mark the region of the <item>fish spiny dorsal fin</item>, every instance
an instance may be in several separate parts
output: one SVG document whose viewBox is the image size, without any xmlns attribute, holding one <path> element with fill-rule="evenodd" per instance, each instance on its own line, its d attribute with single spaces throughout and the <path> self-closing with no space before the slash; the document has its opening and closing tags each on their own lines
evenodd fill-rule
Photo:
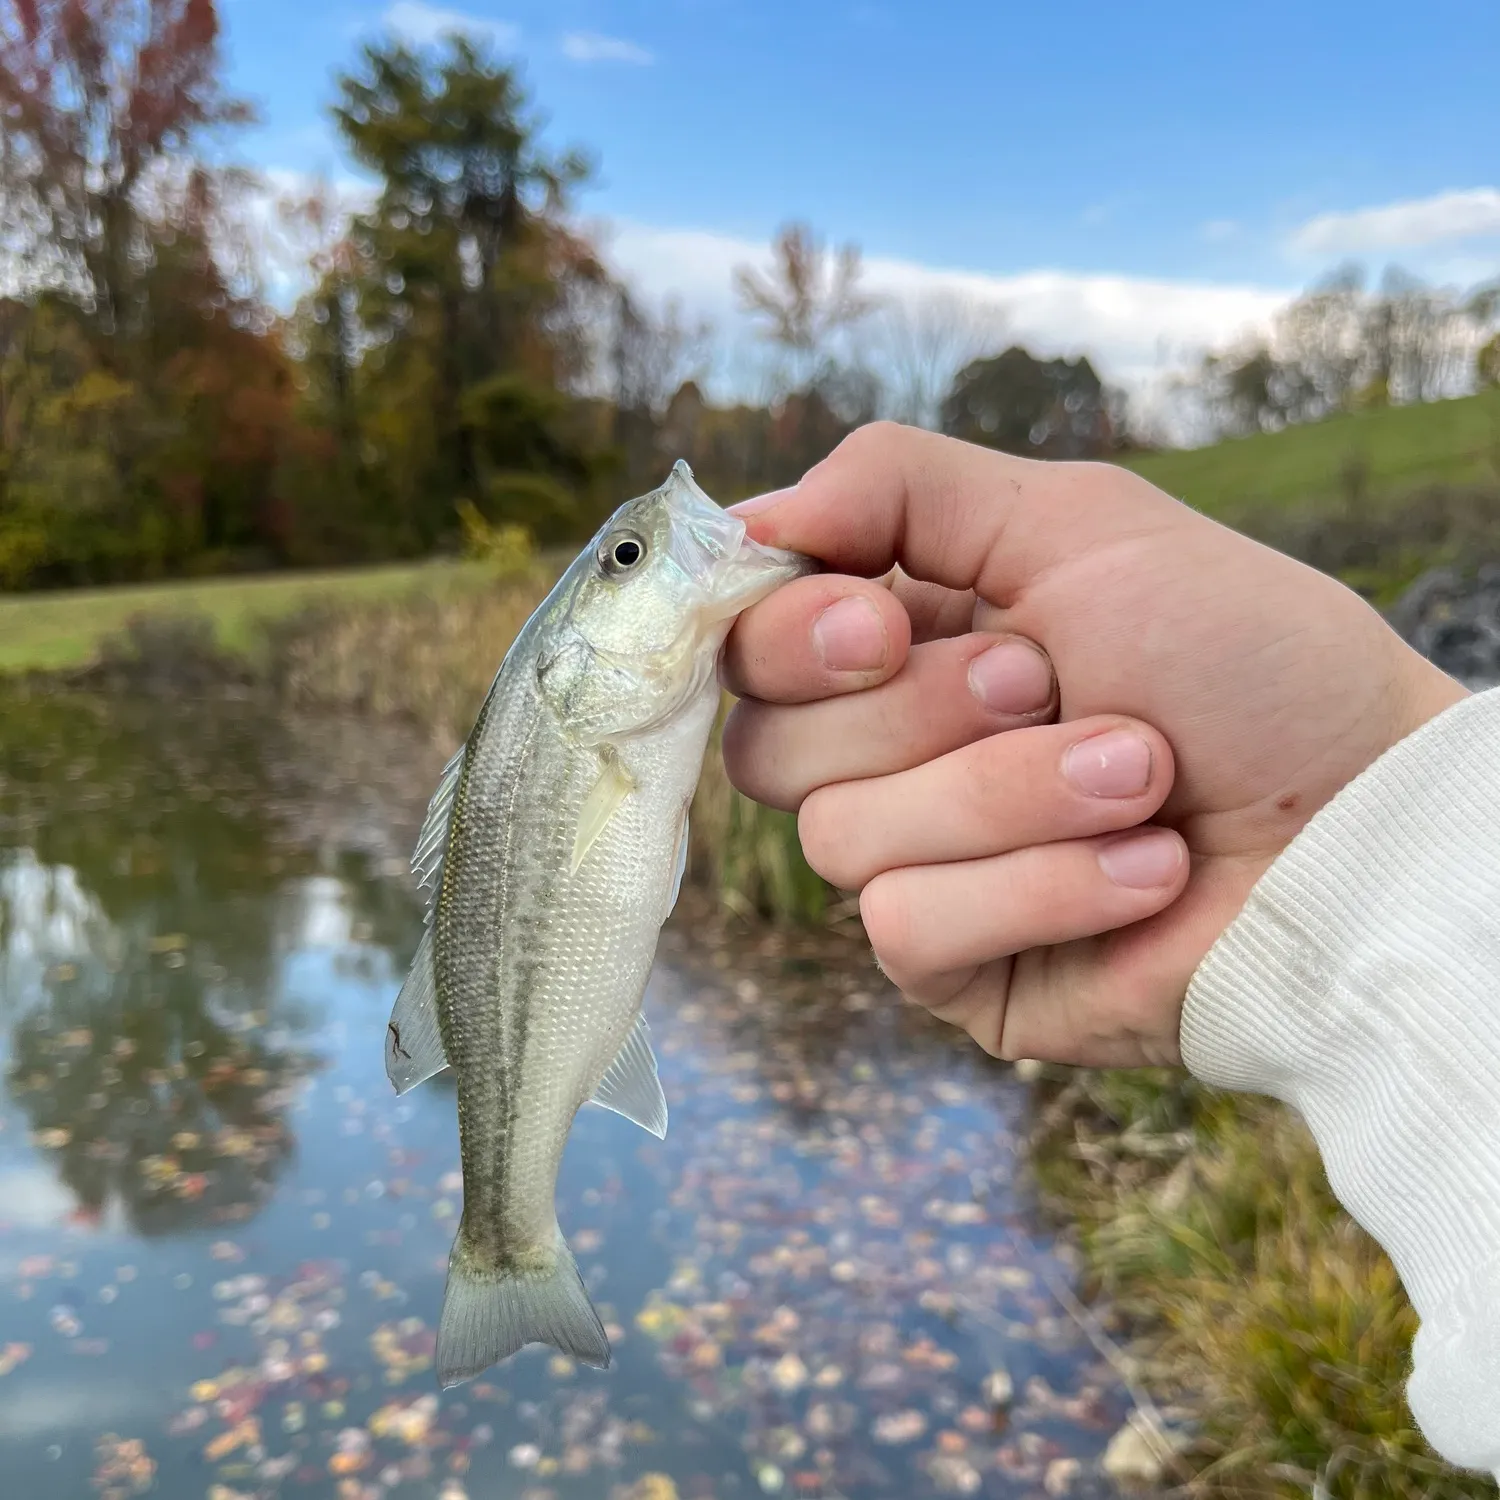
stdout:
<svg viewBox="0 0 1500 1500">
<path fill-rule="evenodd" d="M 428 920 L 430 924 L 441 884 L 443 866 L 448 845 L 454 801 L 462 774 L 467 744 L 456 752 L 443 769 L 436 789 L 428 805 L 425 819 L 411 861 L 411 869 L 417 880 L 419 889 L 428 891 Z"/>
</svg>

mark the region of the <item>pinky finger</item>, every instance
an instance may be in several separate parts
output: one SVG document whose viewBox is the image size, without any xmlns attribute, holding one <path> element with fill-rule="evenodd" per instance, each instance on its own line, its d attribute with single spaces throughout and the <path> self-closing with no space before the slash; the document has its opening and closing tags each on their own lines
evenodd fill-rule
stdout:
<svg viewBox="0 0 1500 1500">
<path fill-rule="evenodd" d="M 1189 862 L 1185 843 L 1174 831 L 1147 825 L 1119 834 L 1033 846 L 998 856 L 952 864 L 901 868 L 880 874 L 861 893 L 861 912 L 866 932 L 885 973 L 908 997 L 930 1007 L 942 1007 L 968 985 L 977 968 L 1024 951 L 1089 937 L 1147 918 L 1170 904 L 1186 883 Z"/>
</svg>

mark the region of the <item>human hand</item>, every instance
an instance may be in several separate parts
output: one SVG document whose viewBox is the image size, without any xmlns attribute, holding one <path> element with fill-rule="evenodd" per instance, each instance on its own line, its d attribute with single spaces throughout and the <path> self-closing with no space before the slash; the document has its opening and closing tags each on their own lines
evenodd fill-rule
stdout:
<svg viewBox="0 0 1500 1500">
<path fill-rule="evenodd" d="M 806 552 L 848 575 L 822 574 L 788 584 L 739 618 L 724 658 L 725 683 L 741 697 L 725 727 L 724 754 L 731 781 L 753 799 L 797 812 L 808 862 L 838 887 L 858 890 L 865 929 L 883 969 L 904 994 L 965 1029 L 990 1053 L 1103 1067 L 1177 1063 L 1181 1007 L 1194 969 L 1242 906 L 1253 884 L 1314 813 L 1390 746 L 1464 695 L 1464 689 L 1405 645 L 1370 606 L 1337 581 L 1211 521 L 1121 468 L 1018 459 L 917 430 L 882 423 L 857 431 L 794 488 L 737 507 L 757 540 Z"/>
</svg>

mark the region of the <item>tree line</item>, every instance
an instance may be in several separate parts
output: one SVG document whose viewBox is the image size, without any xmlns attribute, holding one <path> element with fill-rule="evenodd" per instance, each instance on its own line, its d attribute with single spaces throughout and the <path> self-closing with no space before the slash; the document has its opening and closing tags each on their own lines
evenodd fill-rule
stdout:
<svg viewBox="0 0 1500 1500">
<path fill-rule="evenodd" d="M 333 121 L 344 149 L 376 188 L 353 214 L 316 189 L 282 205 L 283 227 L 310 245 L 304 295 L 286 314 L 272 308 L 246 207 L 248 174 L 212 164 L 253 112 L 224 87 L 216 0 L 0 0 L 0 589 L 414 557 L 457 544 L 463 514 L 523 525 L 543 544 L 581 540 L 622 497 L 655 485 L 678 456 L 724 501 L 793 481 L 859 423 L 889 415 L 1031 457 L 1098 457 L 1132 443 L 1127 404 L 1086 359 L 1042 358 L 1008 339 L 997 313 L 944 293 L 901 303 L 869 294 L 855 247 L 830 248 L 802 224 L 777 235 L 770 272 L 739 270 L 734 292 L 770 352 L 761 399 L 733 403 L 709 398 L 713 332 L 672 306 L 652 308 L 613 273 L 579 224 L 574 205 L 593 168 L 583 155 L 549 150 L 517 68 L 461 35 L 420 50 L 389 37 L 365 46 L 334 82 Z M 1311 420 L 1355 399 L 1427 399 L 1454 386 L 1458 321 L 1471 335 L 1498 314 L 1493 298 L 1452 310 L 1438 293 L 1406 284 L 1371 298 L 1347 280 L 1298 303 L 1270 341 L 1206 361 L 1193 386 L 1223 432 Z M 1494 339 L 1469 356 L 1468 377 L 1500 378 Z"/>
</svg>

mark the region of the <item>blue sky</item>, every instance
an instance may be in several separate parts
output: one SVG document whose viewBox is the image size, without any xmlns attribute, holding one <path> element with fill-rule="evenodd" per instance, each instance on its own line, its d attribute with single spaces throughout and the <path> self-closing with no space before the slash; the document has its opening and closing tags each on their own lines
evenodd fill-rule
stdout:
<svg viewBox="0 0 1500 1500">
<path fill-rule="evenodd" d="M 1351 254 L 1376 267 L 1393 259 L 1436 278 L 1471 281 L 1500 272 L 1500 4 L 1493 0 L 1427 0 L 1427 4 L 1115 0 L 1027 6 L 971 0 L 883 3 L 813 0 L 449 0 L 442 7 L 411 0 L 222 0 L 232 85 L 259 105 L 265 123 L 240 143 L 251 162 L 288 171 L 346 173 L 326 119 L 333 72 L 390 19 L 419 36 L 458 18 L 520 59 L 553 143 L 588 147 L 601 171 L 580 206 L 621 226 L 621 260 L 657 289 L 710 300 L 726 264 L 790 217 L 807 218 L 831 237 L 856 240 L 877 266 L 965 271 L 1016 291 L 1023 277 L 1107 278 L 1101 285 L 1232 289 L 1250 311 L 1257 295 L 1285 294 Z"/>
</svg>

